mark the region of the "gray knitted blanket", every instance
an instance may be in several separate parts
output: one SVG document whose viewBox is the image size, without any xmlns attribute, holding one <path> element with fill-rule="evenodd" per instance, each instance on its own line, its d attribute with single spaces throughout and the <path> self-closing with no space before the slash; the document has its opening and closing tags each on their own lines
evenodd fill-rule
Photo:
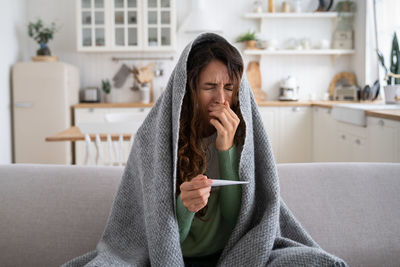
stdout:
<svg viewBox="0 0 400 267">
<path fill-rule="evenodd" d="M 137 133 L 106 227 L 96 250 L 74 259 L 63 266 L 184 266 L 179 237 L 179 233 L 175 210 L 176 198 L 176 175 L 180 112 L 186 86 L 186 63 L 192 44 L 205 39 L 215 40 L 222 37 L 209 33 L 200 35 L 185 48 L 170 78 L 166 89 L 157 101 Z M 246 127 L 245 138 L 239 165 L 239 173 L 240 179 L 251 183 L 242 187 L 242 206 L 236 225 L 221 255 L 218 266 L 347 266 L 342 260 L 322 250 L 303 229 L 280 198 L 277 170 L 267 135 L 247 79 L 244 75 L 241 81 L 239 97 L 241 111 Z"/>
</svg>

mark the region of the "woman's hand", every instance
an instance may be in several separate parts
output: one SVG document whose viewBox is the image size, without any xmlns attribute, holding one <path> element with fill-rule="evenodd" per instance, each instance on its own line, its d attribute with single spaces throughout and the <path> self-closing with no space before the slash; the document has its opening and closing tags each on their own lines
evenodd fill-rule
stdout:
<svg viewBox="0 0 400 267">
<path fill-rule="evenodd" d="M 203 208 L 207 205 L 210 194 L 211 188 L 212 180 L 207 178 L 205 175 L 200 174 L 195 177 L 189 182 L 185 182 L 180 185 L 181 195 L 181 199 L 184 206 L 190 211 L 195 213 Z"/>
<path fill-rule="evenodd" d="M 229 149 L 233 146 L 234 138 L 237 128 L 240 122 L 240 120 L 233 110 L 230 109 L 229 102 L 225 101 L 224 105 L 220 104 L 214 104 L 209 107 L 209 116 L 213 118 L 209 122 L 215 127 L 217 131 L 216 146 L 217 150 L 223 151 Z"/>
</svg>

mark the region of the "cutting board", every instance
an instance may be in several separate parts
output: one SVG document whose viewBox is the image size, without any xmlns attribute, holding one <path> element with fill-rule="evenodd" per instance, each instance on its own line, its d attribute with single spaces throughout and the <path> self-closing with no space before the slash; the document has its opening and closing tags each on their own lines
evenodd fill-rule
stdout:
<svg viewBox="0 0 400 267">
<path fill-rule="evenodd" d="M 261 75 L 259 62 L 253 61 L 248 63 L 248 66 L 246 72 L 247 77 L 250 84 L 250 86 L 256 99 L 256 101 L 265 101 L 267 97 L 267 95 L 261 88 Z"/>
</svg>

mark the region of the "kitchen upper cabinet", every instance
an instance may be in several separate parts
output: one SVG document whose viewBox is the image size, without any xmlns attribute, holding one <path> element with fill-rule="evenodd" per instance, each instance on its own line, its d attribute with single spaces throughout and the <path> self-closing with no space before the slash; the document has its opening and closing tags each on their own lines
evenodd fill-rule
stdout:
<svg viewBox="0 0 400 267">
<path fill-rule="evenodd" d="M 78 10 L 77 13 L 78 23 L 77 21 L 78 29 L 77 34 L 78 46 L 78 50 L 86 50 L 90 49 L 96 51 L 110 46 L 110 40 L 105 37 L 109 35 L 109 27 L 106 26 L 107 20 L 106 18 L 107 14 L 106 10 L 110 7 L 105 6 L 109 1 L 99 0 L 77 0 L 77 6 Z"/>
<path fill-rule="evenodd" d="M 175 0 L 77 0 L 77 42 L 78 51 L 90 52 L 95 51 L 172 51 L 175 49 L 176 25 Z"/>
<path fill-rule="evenodd" d="M 331 117 L 331 108 L 313 107 L 313 161 L 324 162 L 329 162 L 336 161 L 338 157 L 337 156 L 336 133 L 337 132 L 336 125 L 336 121 Z"/>
<path fill-rule="evenodd" d="M 369 160 L 375 162 L 400 162 L 399 154 L 400 156 L 400 123 L 392 120 L 390 120 L 372 117 L 368 117 L 367 120 L 368 130 L 368 134 L 370 142 L 369 149 Z"/>
<path fill-rule="evenodd" d="M 280 163 L 309 162 L 312 160 L 312 115 L 310 107 L 298 107 L 282 107 L 280 111 L 279 118 L 279 151 L 278 149 Z"/>
</svg>

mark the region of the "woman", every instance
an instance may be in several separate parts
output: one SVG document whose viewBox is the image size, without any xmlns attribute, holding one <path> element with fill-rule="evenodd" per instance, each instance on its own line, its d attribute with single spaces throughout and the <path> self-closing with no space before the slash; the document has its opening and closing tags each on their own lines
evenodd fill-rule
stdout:
<svg viewBox="0 0 400 267">
<path fill-rule="evenodd" d="M 236 145 L 243 139 L 235 133 L 244 133 L 244 124 L 241 118 L 238 97 L 239 85 L 243 71 L 243 64 L 240 54 L 228 42 L 204 42 L 193 46 L 187 62 L 187 79 L 186 92 L 183 102 L 180 123 L 178 159 L 178 178 L 179 183 L 177 203 L 177 215 L 183 254 L 186 264 L 193 263 L 211 263 L 215 264 L 235 224 L 240 207 L 241 189 L 239 185 L 227 186 L 211 191 L 212 178 L 239 180 L 238 171 L 238 158 Z"/>
<path fill-rule="evenodd" d="M 243 70 L 242 60 L 238 51 L 223 38 L 215 34 L 207 33 L 199 36 L 185 48 L 171 76 L 166 89 L 157 101 L 138 131 L 104 232 L 95 250 L 68 262 L 65 266 L 240 266 L 347 266 L 342 260 L 322 250 L 303 229 L 280 198 L 277 171 L 270 145 L 256 104 Z M 218 190 L 210 189 L 214 178 L 247 181 L 247 185 L 222 187 Z"/>
</svg>

